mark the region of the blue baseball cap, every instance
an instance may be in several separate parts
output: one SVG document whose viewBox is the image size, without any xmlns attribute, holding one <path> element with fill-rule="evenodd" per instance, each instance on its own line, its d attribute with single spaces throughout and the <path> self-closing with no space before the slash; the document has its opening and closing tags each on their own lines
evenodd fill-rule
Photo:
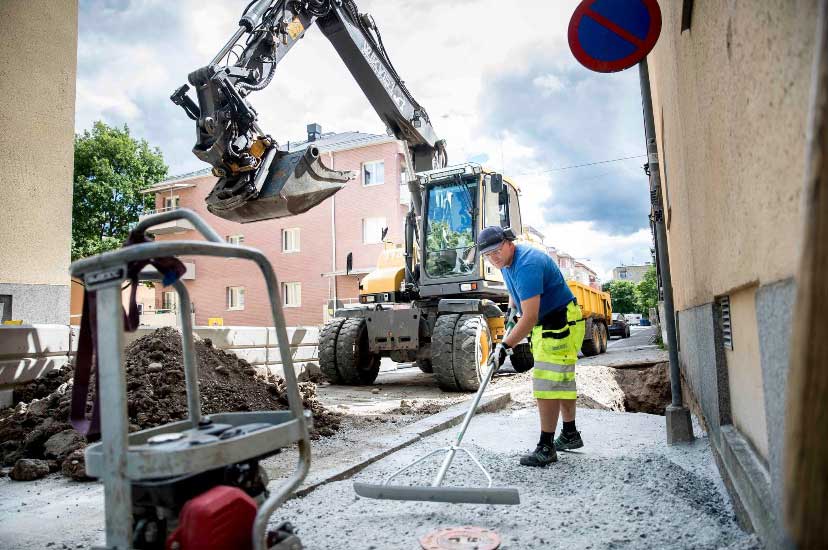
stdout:
<svg viewBox="0 0 828 550">
<path fill-rule="evenodd" d="M 496 249 L 506 240 L 514 240 L 511 231 L 507 232 L 501 226 L 489 226 L 485 228 L 478 234 L 477 243 L 481 255 Z"/>
</svg>

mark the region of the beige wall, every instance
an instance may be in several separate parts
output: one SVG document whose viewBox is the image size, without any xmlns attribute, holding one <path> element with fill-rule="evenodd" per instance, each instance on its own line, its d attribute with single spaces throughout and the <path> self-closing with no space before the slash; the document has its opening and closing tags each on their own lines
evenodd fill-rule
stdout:
<svg viewBox="0 0 828 550">
<path fill-rule="evenodd" d="M 68 294 L 71 226 L 73 150 L 77 37 L 77 0 L 1 0 L 0 5 L 3 38 L 0 43 L 0 180 L 0 283 L 65 285 Z"/>
<path fill-rule="evenodd" d="M 649 60 L 656 126 L 668 212 L 668 232 L 676 310 L 682 310 L 712 301 L 715 295 L 751 284 L 765 284 L 793 275 L 798 243 L 800 191 L 803 179 L 805 129 L 816 14 L 816 0 L 737 1 L 695 0 L 691 30 L 680 33 L 682 1 L 661 1 L 664 19 L 661 37 Z"/>
<path fill-rule="evenodd" d="M 755 301 L 756 297 L 756 287 L 750 287 L 730 294 L 730 303 L 733 349 L 725 349 L 731 412 L 733 423 L 753 444 L 767 461 L 768 451 L 767 421 L 764 403 L 763 388 L 763 379 L 760 360 Z"/>
</svg>

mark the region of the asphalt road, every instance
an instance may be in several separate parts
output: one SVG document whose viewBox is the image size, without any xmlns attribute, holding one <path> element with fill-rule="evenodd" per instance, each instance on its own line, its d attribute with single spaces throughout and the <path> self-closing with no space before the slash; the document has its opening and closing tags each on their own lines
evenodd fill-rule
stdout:
<svg viewBox="0 0 828 550">
<path fill-rule="evenodd" d="M 607 353 L 618 351 L 627 348 L 633 348 L 648 345 L 654 345 L 656 334 L 655 327 L 651 326 L 630 326 L 631 334 L 630 338 L 612 337 L 608 343 L 607 348 Z"/>
</svg>

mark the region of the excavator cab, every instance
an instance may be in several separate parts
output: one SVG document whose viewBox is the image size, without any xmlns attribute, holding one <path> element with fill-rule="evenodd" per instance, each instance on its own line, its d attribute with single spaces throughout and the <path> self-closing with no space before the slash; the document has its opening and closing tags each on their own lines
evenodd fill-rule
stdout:
<svg viewBox="0 0 828 550">
<path fill-rule="evenodd" d="M 418 288 L 420 297 L 442 296 L 487 298 L 500 301 L 506 292 L 501 273 L 477 253 L 476 241 L 478 233 L 485 227 L 495 225 L 512 229 L 516 235 L 521 235 L 522 229 L 517 187 L 500 174 L 483 169 L 480 165 L 468 163 L 458 166 L 429 171 L 418 175 L 423 197 L 423 214 L 421 218 L 421 234 L 425 236 L 421 243 L 423 268 L 419 270 Z"/>
</svg>

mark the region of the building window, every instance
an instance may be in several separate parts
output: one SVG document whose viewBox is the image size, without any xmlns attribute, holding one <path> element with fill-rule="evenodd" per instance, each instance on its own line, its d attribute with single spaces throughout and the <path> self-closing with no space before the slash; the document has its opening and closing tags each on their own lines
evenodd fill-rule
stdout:
<svg viewBox="0 0 828 550">
<path fill-rule="evenodd" d="M 301 307 L 301 283 L 297 282 L 287 282 L 282 284 L 283 301 L 284 307 Z"/>
<path fill-rule="evenodd" d="M 386 218 L 363 218 L 363 244 L 374 244 L 382 242 L 382 232 L 387 226 Z"/>
<path fill-rule="evenodd" d="M 300 232 L 299 228 L 282 229 L 282 251 L 286 253 L 300 252 Z"/>
<path fill-rule="evenodd" d="M 364 163 L 362 167 L 363 186 L 379 185 L 384 183 L 384 161 L 373 161 Z"/>
<path fill-rule="evenodd" d="M 164 203 L 163 210 L 165 211 L 174 210 L 179 208 L 180 202 L 180 197 L 176 195 L 177 196 L 170 196 L 164 197 Z"/>
<path fill-rule="evenodd" d="M 177 293 L 173 291 L 166 291 L 162 293 L 162 310 L 177 311 Z"/>
<path fill-rule="evenodd" d="M 242 235 L 230 235 L 226 237 L 226 242 L 229 244 L 238 245 L 242 245 L 244 242 L 244 236 Z"/>
<path fill-rule="evenodd" d="M 227 310 L 244 310 L 244 305 L 245 291 L 244 287 L 227 287 Z"/>
</svg>

